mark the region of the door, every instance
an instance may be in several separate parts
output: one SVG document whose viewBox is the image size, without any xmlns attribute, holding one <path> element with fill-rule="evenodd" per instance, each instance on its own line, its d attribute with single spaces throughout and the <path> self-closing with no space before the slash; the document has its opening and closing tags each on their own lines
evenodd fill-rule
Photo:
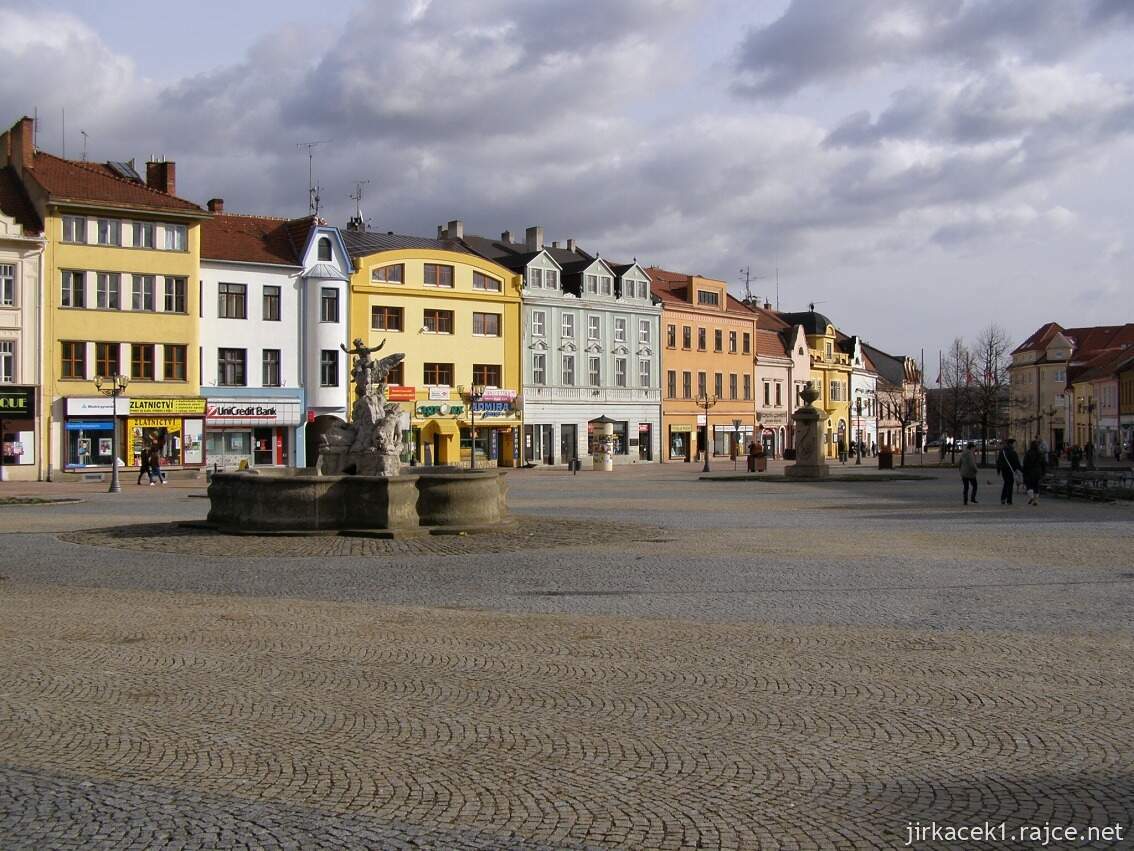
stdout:
<svg viewBox="0 0 1134 851">
<path fill-rule="evenodd" d="M 541 427 L 541 455 L 543 463 L 550 465 L 554 464 L 554 425 L 545 425 Z"/>
<path fill-rule="evenodd" d="M 652 426 L 647 424 L 645 425 L 639 425 L 638 438 L 638 450 L 639 460 L 644 461 L 649 461 L 652 457 Z"/>
<path fill-rule="evenodd" d="M 274 464 L 274 430 L 270 428 L 254 428 L 253 433 L 253 466 L 268 466 Z"/>
<path fill-rule="evenodd" d="M 567 463 L 577 458 L 578 447 L 577 444 L 577 426 L 572 424 L 561 426 L 561 450 L 560 454 L 562 463 Z"/>
</svg>

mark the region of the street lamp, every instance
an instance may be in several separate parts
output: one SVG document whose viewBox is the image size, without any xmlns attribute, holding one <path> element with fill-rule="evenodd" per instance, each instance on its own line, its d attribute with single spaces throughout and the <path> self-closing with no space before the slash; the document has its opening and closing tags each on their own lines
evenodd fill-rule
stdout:
<svg viewBox="0 0 1134 851">
<path fill-rule="evenodd" d="M 862 400 L 861 396 L 857 396 L 855 402 L 856 426 L 856 444 L 855 449 L 856 461 L 856 465 L 861 465 L 861 458 L 863 450 L 863 442 L 861 433 L 862 429 Z"/>
<path fill-rule="evenodd" d="M 482 400 L 485 392 L 485 386 L 474 384 L 466 391 L 462 388 L 461 396 L 467 398 L 469 404 L 470 420 L 471 454 L 470 452 L 470 469 L 476 469 L 476 460 L 475 456 L 476 444 L 475 405 Z"/>
<path fill-rule="evenodd" d="M 708 417 L 708 411 L 718 403 L 719 397 L 715 395 L 710 396 L 706 390 L 701 390 L 696 397 L 696 405 L 704 411 L 705 426 L 705 437 L 704 450 L 705 456 L 703 472 L 707 473 L 710 472 L 710 431 Z"/>
<path fill-rule="evenodd" d="M 118 466 L 118 431 L 117 398 L 125 391 L 129 381 L 128 376 L 117 374 L 108 377 L 95 376 L 95 386 L 100 393 L 111 398 L 112 402 L 112 427 L 113 433 L 112 456 L 112 475 L 108 493 L 121 493 Z"/>
</svg>

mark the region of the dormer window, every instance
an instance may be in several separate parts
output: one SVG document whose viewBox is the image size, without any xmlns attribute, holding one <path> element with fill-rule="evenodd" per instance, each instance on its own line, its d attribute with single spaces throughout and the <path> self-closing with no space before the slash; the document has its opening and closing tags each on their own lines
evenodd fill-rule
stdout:
<svg viewBox="0 0 1134 851">
<path fill-rule="evenodd" d="M 697 300 L 698 304 L 710 306 L 719 306 L 720 302 L 720 297 L 718 292 L 706 290 L 697 290 Z"/>
<path fill-rule="evenodd" d="M 332 261 L 332 253 L 331 240 L 327 237 L 322 237 L 318 239 L 317 250 L 317 256 L 319 261 Z"/>
<path fill-rule="evenodd" d="M 612 278 L 608 276 L 600 276 L 601 291 L 603 295 L 610 296 L 613 292 L 613 285 Z"/>
<path fill-rule="evenodd" d="M 534 288 L 543 288 L 543 270 L 539 268 L 533 268 L 529 270 L 529 287 Z"/>
<path fill-rule="evenodd" d="M 829 360 L 833 358 L 833 344 L 827 341 L 825 349 L 826 353 L 826 358 Z"/>
<path fill-rule="evenodd" d="M 559 285 L 558 280 L 558 271 L 556 270 L 549 269 L 544 271 L 544 279 L 546 288 L 551 289 L 558 289 Z"/>
<path fill-rule="evenodd" d="M 588 275 L 585 276 L 585 282 L 586 292 L 589 294 L 597 294 L 598 290 L 598 277 L 595 275 Z"/>
<path fill-rule="evenodd" d="M 404 282 L 404 264 L 392 264 L 373 269 L 372 272 L 372 282 L 395 283 L 400 284 Z"/>
<path fill-rule="evenodd" d="M 649 298 L 648 283 L 644 281 L 638 281 L 638 297 L 644 300 Z"/>
</svg>

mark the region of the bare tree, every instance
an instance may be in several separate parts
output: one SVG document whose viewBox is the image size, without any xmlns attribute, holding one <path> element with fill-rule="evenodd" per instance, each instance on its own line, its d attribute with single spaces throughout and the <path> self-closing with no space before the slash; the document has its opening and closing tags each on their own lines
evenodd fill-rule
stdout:
<svg viewBox="0 0 1134 851">
<path fill-rule="evenodd" d="M 987 464 L 987 447 L 991 431 L 1005 424 L 1005 408 L 1009 385 L 1007 369 L 1011 344 L 1008 332 L 1000 325 L 992 322 L 980 332 L 971 355 L 975 368 L 970 387 L 971 412 L 975 422 L 979 423 L 982 441 L 981 467 Z"/>
<path fill-rule="evenodd" d="M 973 405 L 974 358 L 962 339 L 958 337 L 953 342 L 943 361 L 940 381 L 942 414 L 953 439 L 952 448 L 952 462 L 956 462 L 957 439 L 964 426 L 971 422 Z"/>
<path fill-rule="evenodd" d="M 918 400 L 909 396 L 904 386 L 895 386 L 888 382 L 878 384 L 875 393 L 882 410 L 878 413 L 896 421 L 900 424 L 900 442 L 901 466 L 905 467 L 906 438 L 908 427 L 919 420 Z"/>
</svg>

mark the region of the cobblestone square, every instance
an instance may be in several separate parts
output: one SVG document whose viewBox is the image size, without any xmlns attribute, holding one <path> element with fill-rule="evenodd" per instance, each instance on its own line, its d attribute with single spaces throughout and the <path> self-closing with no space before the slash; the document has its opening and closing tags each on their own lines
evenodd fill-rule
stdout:
<svg viewBox="0 0 1134 851">
<path fill-rule="evenodd" d="M 178 525 L 206 515 L 202 484 L 191 481 L 106 495 L 100 485 L 1 485 L 0 495 L 79 497 L 78 503 L 0 507 L 0 848 L 643 848 L 903 848 L 911 823 L 1123 826 L 1125 842 L 1077 842 L 1074 847 L 1124 847 L 1134 823 L 1134 507 L 1045 499 L 1040 506 L 962 505 L 956 472 L 926 471 L 926 480 L 802 483 L 700 480 L 691 464 L 570 475 L 560 471 L 519 471 L 509 476 L 518 531 L 395 543 L 370 539 L 226 537 Z M 1033 847 L 1012 840 L 977 847 Z"/>
</svg>

